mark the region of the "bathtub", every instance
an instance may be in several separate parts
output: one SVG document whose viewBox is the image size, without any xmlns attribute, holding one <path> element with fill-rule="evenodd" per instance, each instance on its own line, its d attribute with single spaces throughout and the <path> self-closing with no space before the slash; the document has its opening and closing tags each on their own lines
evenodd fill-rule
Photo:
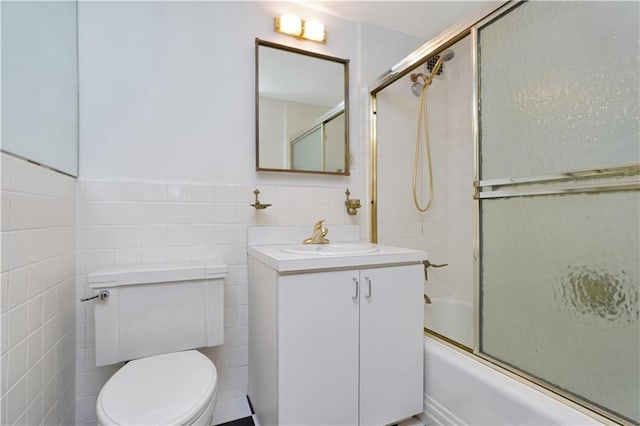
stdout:
<svg viewBox="0 0 640 426">
<path fill-rule="evenodd" d="M 428 425 L 601 425 L 596 420 L 550 397 L 545 394 L 477 361 L 472 355 L 465 353 L 430 336 L 425 336 L 425 368 L 424 372 L 425 388 L 425 410 L 421 420 Z"/>
</svg>

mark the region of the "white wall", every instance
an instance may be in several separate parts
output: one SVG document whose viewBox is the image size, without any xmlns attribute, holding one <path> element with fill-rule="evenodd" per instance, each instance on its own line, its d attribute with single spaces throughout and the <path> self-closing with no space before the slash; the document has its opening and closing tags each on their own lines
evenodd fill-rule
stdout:
<svg viewBox="0 0 640 426">
<path fill-rule="evenodd" d="M 206 351 L 219 368 L 219 401 L 245 396 L 247 379 L 247 303 L 246 226 L 255 224 L 308 225 L 310 230 L 315 220 L 326 219 L 330 237 L 332 224 L 360 224 L 363 238 L 368 239 L 367 184 L 368 140 L 368 100 L 362 79 L 382 74 L 387 66 L 415 49 L 422 41 L 408 36 L 330 16 L 292 4 L 264 2 L 126 3 L 114 2 L 104 3 L 84 2 L 79 4 L 79 42 L 81 127 L 80 134 L 80 182 L 78 196 L 78 298 L 90 293 L 86 285 L 86 273 L 100 267 L 118 263 L 221 259 L 231 267 L 225 286 L 225 345 Z M 254 85 L 254 37 L 350 59 L 350 124 L 352 173 L 351 177 L 255 172 Z M 101 387 L 114 371 L 114 367 L 96 368 L 94 360 L 93 318 L 92 305 L 77 303 L 77 423 L 95 422 L 95 400 Z M 288 11 L 323 20 L 329 33 L 327 45 L 301 41 L 272 32 L 273 17 Z M 347 215 L 344 206 L 346 186 L 365 206 L 356 217 Z M 274 205 L 259 212 L 250 207 L 256 186 L 261 190 L 260 201 Z M 380 41 L 374 46 L 367 45 L 364 36 Z"/>
<path fill-rule="evenodd" d="M 2 226 L 1 295 L 0 392 L 0 424 L 72 424 L 74 417 L 75 379 L 75 357 L 74 346 L 75 336 L 74 283 L 75 269 L 74 248 L 75 216 L 75 179 L 63 175 L 3 153 L 1 157 L 2 181 Z"/>
</svg>

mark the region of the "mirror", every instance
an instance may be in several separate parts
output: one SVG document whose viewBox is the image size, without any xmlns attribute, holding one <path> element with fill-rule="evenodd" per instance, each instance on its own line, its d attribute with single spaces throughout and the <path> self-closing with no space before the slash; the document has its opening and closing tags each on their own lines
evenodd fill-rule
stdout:
<svg viewBox="0 0 640 426">
<path fill-rule="evenodd" d="M 337 58 L 256 39 L 256 171 L 278 171 L 349 175 L 348 118 L 348 59 Z"/>
</svg>

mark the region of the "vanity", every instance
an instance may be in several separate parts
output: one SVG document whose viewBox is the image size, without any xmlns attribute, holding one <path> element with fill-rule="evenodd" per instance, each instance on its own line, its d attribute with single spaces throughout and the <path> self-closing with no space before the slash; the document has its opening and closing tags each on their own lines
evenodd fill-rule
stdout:
<svg viewBox="0 0 640 426">
<path fill-rule="evenodd" d="M 393 423 L 423 412 L 423 266 L 421 262 L 428 255 L 421 251 L 357 242 L 337 241 L 334 237 L 329 244 L 298 244 L 303 238 L 296 238 L 278 237 L 276 244 L 257 244 L 250 228 L 248 253 L 249 281 L 249 396 L 260 425 L 379 425 Z"/>
</svg>

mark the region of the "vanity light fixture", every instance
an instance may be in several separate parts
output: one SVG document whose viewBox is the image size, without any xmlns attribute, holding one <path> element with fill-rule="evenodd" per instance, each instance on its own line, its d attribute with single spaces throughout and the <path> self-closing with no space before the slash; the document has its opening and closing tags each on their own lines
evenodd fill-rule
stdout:
<svg viewBox="0 0 640 426">
<path fill-rule="evenodd" d="M 284 14 L 279 17 L 274 17 L 274 31 L 293 36 L 299 39 L 308 40 L 322 43 L 326 43 L 327 34 L 323 24 L 319 21 L 315 20 L 306 21 L 293 14 Z"/>
</svg>

